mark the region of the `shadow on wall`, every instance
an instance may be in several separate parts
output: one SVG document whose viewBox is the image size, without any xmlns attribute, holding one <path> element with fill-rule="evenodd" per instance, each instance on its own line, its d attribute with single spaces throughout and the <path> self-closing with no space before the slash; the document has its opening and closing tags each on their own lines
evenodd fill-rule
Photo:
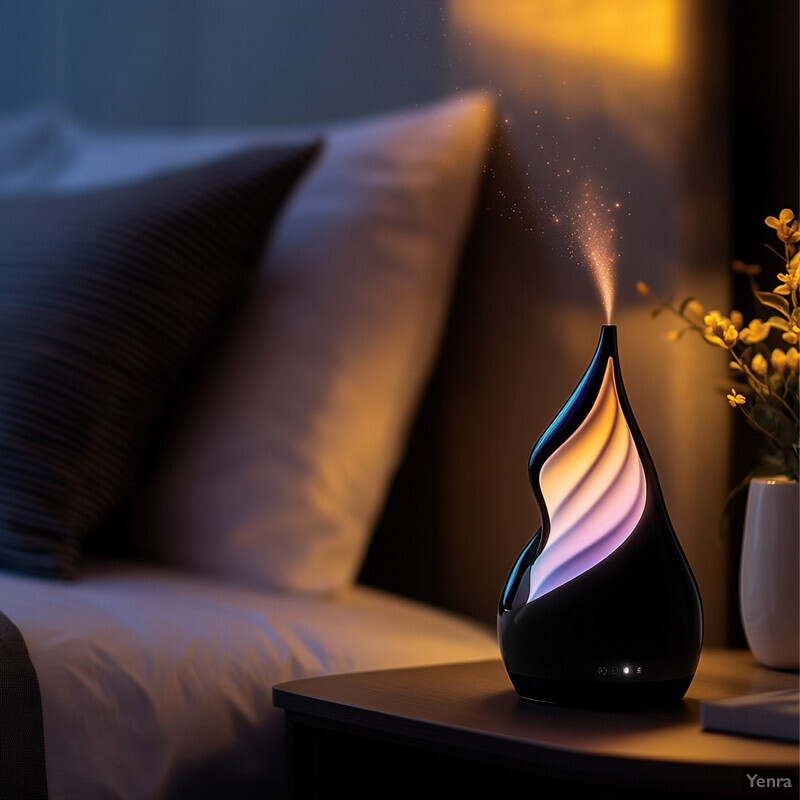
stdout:
<svg viewBox="0 0 800 800">
<path fill-rule="evenodd" d="M 542 397 L 531 403 L 530 384 L 546 359 L 549 371 L 566 385 L 570 377 L 562 373 L 563 343 L 557 338 L 540 347 L 530 334 L 540 323 L 530 317 L 559 288 L 552 272 L 531 268 L 547 261 L 540 251 L 541 239 L 530 232 L 540 229 L 543 221 L 525 202 L 524 170 L 516 160 L 505 130 L 500 127 L 491 153 L 473 227 L 466 246 L 437 369 L 424 397 L 409 443 L 362 573 L 362 579 L 493 622 L 502 585 L 514 556 L 538 523 L 538 512 L 527 481 L 527 461 L 530 448 L 547 419 L 536 411 L 563 400 L 558 382 L 542 382 Z"/>
<path fill-rule="evenodd" d="M 142 0 L 114 3 L 103 0 L 36 0 L 30 3 L 3 3 L 0 30 L 0 110 L 12 111 L 43 103 L 66 109 L 83 121 L 104 127 L 157 128 L 237 127 L 282 124 L 314 124 L 397 108 L 438 98 L 444 92 L 442 59 L 442 15 L 439 3 L 402 0 L 351 0 L 347 3 L 310 0 Z"/>
</svg>

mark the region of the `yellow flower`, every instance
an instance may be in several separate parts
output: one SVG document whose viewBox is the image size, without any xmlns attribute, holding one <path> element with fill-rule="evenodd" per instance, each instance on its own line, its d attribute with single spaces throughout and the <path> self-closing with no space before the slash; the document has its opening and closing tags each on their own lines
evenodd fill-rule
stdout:
<svg viewBox="0 0 800 800">
<path fill-rule="evenodd" d="M 780 213 L 779 217 L 769 216 L 765 219 L 765 224 L 771 228 L 775 229 L 780 240 L 786 244 L 793 243 L 800 241 L 800 230 L 798 230 L 797 221 L 794 220 L 794 212 L 790 209 L 783 209 Z"/>
<path fill-rule="evenodd" d="M 751 370 L 758 375 L 763 376 L 767 374 L 767 362 L 763 355 L 759 353 L 754 356 L 751 362 Z"/>
<path fill-rule="evenodd" d="M 703 318 L 703 323 L 706 327 L 704 335 L 707 342 L 718 345 L 721 347 L 726 347 L 730 346 L 725 342 L 725 334 L 731 326 L 731 321 L 717 310 L 713 310 L 708 312 Z"/>
<path fill-rule="evenodd" d="M 800 368 L 800 353 L 795 347 L 791 347 L 786 354 L 786 366 L 793 372 L 797 373 Z"/>
<path fill-rule="evenodd" d="M 742 341 L 746 344 L 754 344 L 763 341 L 769 335 L 770 329 L 770 325 L 757 318 L 751 321 L 748 326 L 742 329 L 739 334 Z"/>
<path fill-rule="evenodd" d="M 686 309 L 687 311 L 697 317 L 701 318 L 705 315 L 705 310 L 703 306 L 698 300 L 692 300 L 687 304 Z"/>
<path fill-rule="evenodd" d="M 744 396 L 738 393 L 735 388 L 732 388 L 730 393 L 727 396 L 728 401 L 732 408 L 736 408 L 739 404 L 740 405 L 744 404 L 746 400 Z"/>
<path fill-rule="evenodd" d="M 776 347 L 772 352 L 770 358 L 770 363 L 774 370 L 780 374 L 783 374 L 786 364 L 786 353 L 782 350 Z"/>
<path fill-rule="evenodd" d="M 705 340 L 711 344 L 719 346 L 727 349 L 727 346 L 723 340 L 718 336 L 707 333 L 704 336 Z"/>
<path fill-rule="evenodd" d="M 777 278 L 783 282 L 773 290 L 774 293 L 782 295 L 788 295 L 792 292 L 797 290 L 800 283 L 800 270 L 794 269 L 795 270 L 790 269 L 788 273 L 778 273 Z"/>
<path fill-rule="evenodd" d="M 738 332 L 742 329 L 744 322 L 744 318 L 742 312 L 734 309 L 730 313 L 731 325 L 732 323 Z"/>
<path fill-rule="evenodd" d="M 776 294 L 784 295 L 788 295 L 797 290 L 800 285 L 800 253 L 797 253 L 789 262 L 787 266 L 787 273 L 777 273 L 778 278 L 783 283 L 773 290 Z"/>
<path fill-rule="evenodd" d="M 786 342 L 790 344 L 797 344 L 800 339 L 800 329 L 797 325 L 793 325 L 790 329 L 782 334 L 781 338 Z"/>
<path fill-rule="evenodd" d="M 725 344 L 729 347 L 733 347 L 736 343 L 738 339 L 738 332 L 733 325 L 728 325 L 723 337 Z"/>
</svg>

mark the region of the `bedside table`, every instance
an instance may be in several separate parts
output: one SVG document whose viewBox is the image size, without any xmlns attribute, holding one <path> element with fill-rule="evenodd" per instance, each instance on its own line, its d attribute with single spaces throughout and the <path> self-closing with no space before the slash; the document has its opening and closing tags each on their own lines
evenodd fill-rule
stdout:
<svg viewBox="0 0 800 800">
<path fill-rule="evenodd" d="M 421 800 L 439 796 L 459 800 L 507 798 L 506 792 L 525 791 L 532 798 L 609 798 L 727 798 L 798 798 L 800 750 L 796 744 L 701 731 L 699 721 L 699 701 L 798 687 L 798 674 L 763 669 L 747 650 L 706 650 L 685 700 L 669 706 L 634 710 L 585 710 L 534 703 L 517 697 L 500 660 L 326 676 L 289 682 L 273 687 L 273 703 L 286 711 L 288 769 L 293 798 L 411 797 Z M 788 778 L 792 788 L 759 788 L 747 775 L 766 779 L 762 787 L 783 786 Z"/>
</svg>

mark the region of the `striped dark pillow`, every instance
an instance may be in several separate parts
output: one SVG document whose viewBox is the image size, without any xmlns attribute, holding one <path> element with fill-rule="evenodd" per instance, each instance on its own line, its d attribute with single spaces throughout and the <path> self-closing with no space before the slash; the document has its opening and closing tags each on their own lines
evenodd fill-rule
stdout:
<svg viewBox="0 0 800 800">
<path fill-rule="evenodd" d="M 0 568 L 47 576 L 74 577 L 79 563 L 81 540 L 102 525 L 129 489 L 155 432 L 188 380 L 202 353 L 211 346 L 257 263 L 271 225 L 289 191 L 315 154 L 316 145 L 261 148 L 215 163 L 129 185 L 75 195 L 0 199 Z"/>
</svg>

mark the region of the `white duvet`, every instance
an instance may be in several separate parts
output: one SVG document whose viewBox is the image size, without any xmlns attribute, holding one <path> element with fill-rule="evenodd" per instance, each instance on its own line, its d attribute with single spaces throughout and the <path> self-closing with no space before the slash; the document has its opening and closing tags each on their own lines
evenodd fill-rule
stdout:
<svg viewBox="0 0 800 800">
<path fill-rule="evenodd" d="M 0 573 L 0 608 L 21 630 L 40 681 L 50 800 L 130 800 L 281 797 L 283 782 L 283 712 L 272 706 L 271 689 L 275 683 L 311 675 L 498 657 L 494 632 L 459 617 L 360 585 L 329 597 L 268 594 L 137 564 L 104 563 L 91 566 L 77 583 L 65 583 Z"/>
</svg>

